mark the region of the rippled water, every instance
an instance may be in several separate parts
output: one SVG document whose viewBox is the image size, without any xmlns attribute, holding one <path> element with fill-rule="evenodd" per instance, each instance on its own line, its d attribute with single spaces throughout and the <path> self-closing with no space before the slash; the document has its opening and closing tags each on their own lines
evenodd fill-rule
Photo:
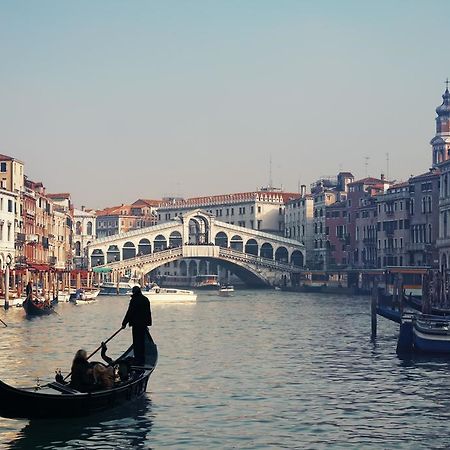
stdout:
<svg viewBox="0 0 450 450">
<path fill-rule="evenodd" d="M 369 301 L 363 297 L 344 297 L 262 291 L 240 291 L 231 298 L 224 299 L 209 293 L 201 294 L 196 305 L 152 305 L 154 319 L 153 336 L 159 347 L 159 365 L 150 380 L 147 397 L 126 407 L 84 419 L 52 421 L 20 421 L 0 419 L 0 448 L 23 449 L 82 449 L 187 448 L 191 449 L 338 448 L 448 448 L 447 430 L 450 418 L 450 359 L 419 359 L 403 362 L 395 354 L 397 326 L 380 318 L 379 337 L 375 344 L 370 341 Z M 95 304 L 79 306 L 67 304 L 57 306 L 60 315 L 26 320 L 22 309 L 0 312 L 0 317 L 10 325 L 0 331 L 0 378 L 16 385 L 33 385 L 38 376 L 43 382 L 51 378 L 56 367 L 67 369 L 74 353 L 80 346 L 90 351 L 118 328 L 127 305 L 127 298 L 104 298 Z M 127 329 L 111 342 L 109 354 L 118 355 L 129 343 L 132 334 Z"/>
</svg>

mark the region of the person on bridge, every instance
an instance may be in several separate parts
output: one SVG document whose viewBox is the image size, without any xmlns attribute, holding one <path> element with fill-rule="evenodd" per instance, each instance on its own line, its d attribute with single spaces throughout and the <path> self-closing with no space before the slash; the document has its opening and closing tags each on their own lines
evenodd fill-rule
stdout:
<svg viewBox="0 0 450 450">
<path fill-rule="evenodd" d="M 141 366 L 145 365 L 145 346 L 146 334 L 148 331 L 147 327 L 152 325 L 152 319 L 149 299 L 143 295 L 139 286 L 134 286 L 132 289 L 132 295 L 127 312 L 122 322 L 122 328 L 125 328 L 128 323 L 132 328 L 133 342 L 134 356 L 136 365 Z"/>
</svg>

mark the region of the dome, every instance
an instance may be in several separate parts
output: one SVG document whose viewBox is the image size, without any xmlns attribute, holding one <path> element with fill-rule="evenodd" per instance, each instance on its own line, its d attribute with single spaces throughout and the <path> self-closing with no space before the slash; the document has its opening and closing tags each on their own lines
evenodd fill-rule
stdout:
<svg viewBox="0 0 450 450">
<path fill-rule="evenodd" d="M 442 96 L 443 100 L 442 104 L 436 108 L 436 112 L 439 116 L 444 115 L 450 115 L 450 93 L 448 89 L 449 88 L 447 88 Z"/>
</svg>

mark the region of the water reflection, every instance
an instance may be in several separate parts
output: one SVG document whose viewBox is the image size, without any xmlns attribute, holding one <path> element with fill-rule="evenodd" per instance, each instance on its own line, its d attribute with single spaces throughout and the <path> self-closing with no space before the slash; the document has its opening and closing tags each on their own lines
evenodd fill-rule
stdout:
<svg viewBox="0 0 450 450">
<path fill-rule="evenodd" d="M 153 418 L 151 402 L 146 396 L 131 404 L 103 413 L 87 417 L 68 420 L 32 420 L 18 433 L 16 437 L 7 444 L 7 448 L 12 450 L 33 449 L 39 450 L 59 448 L 70 449 L 96 449 L 107 448 L 128 449 L 151 448 L 149 436 L 153 422 Z"/>
</svg>

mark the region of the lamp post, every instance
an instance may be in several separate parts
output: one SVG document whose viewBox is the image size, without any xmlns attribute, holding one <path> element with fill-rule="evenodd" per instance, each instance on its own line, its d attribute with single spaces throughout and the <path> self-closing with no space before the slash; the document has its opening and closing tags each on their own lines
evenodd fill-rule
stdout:
<svg viewBox="0 0 450 450">
<path fill-rule="evenodd" d="M 12 257 L 9 255 L 7 255 L 6 260 L 5 282 L 5 297 L 4 308 L 5 310 L 9 308 L 9 297 L 10 279 L 9 281 L 10 275 L 10 266 L 12 261 Z"/>
</svg>

